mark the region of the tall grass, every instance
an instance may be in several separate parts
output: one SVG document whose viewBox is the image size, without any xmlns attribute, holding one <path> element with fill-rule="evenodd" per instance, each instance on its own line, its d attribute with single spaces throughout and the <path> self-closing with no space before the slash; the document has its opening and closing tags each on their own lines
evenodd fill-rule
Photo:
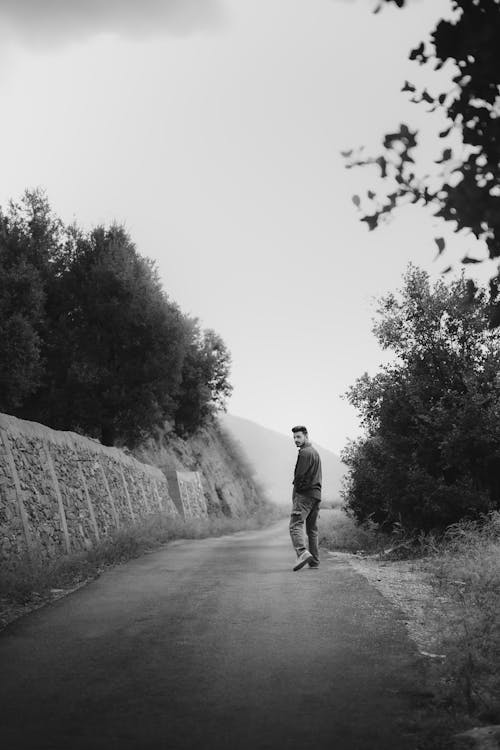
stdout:
<svg viewBox="0 0 500 750">
<path fill-rule="evenodd" d="M 405 539 L 401 534 L 388 535 L 382 533 L 372 524 L 358 525 L 340 509 L 323 511 L 320 526 L 320 543 L 327 548 L 346 552 L 372 554 L 390 549 L 395 550 L 389 555 L 384 555 L 384 560 L 405 557 L 414 559 L 415 567 L 431 585 L 432 599 L 423 603 L 429 632 L 433 634 L 435 651 L 446 657 L 433 663 L 436 690 L 447 709 L 458 715 L 468 715 L 476 720 L 500 723 L 500 512 L 493 513 L 479 522 L 462 521 L 449 527 L 444 534 L 414 536 Z"/>
<path fill-rule="evenodd" d="M 250 517 L 239 518 L 217 517 L 184 519 L 157 513 L 132 526 L 123 527 L 85 552 L 76 553 L 50 560 L 34 551 L 31 555 L 2 565 L 0 572 L 0 599 L 17 604 L 25 604 L 49 593 L 51 589 L 70 588 L 84 581 L 95 577 L 107 567 L 121 563 L 155 549 L 172 540 L 204 538 L 259 528 L 273 522 L 280 516 L 279 510 L 271 505 L 265 505 Z"/>
<path fill-rule="evenodd" d="M 463 711 L 488 721 L 500 722 L 500 513 L 496 512 L 481 522 L 463 521 L 450 527 L 439 544 L 433 542 L 430 556 L 426 566 L 432 583 L 443 605 L 439 608 L 433 607 L 431 616 L 436 620 L 436 629 L 440 634 L 440 651 L 447 656 L 440 668 L 440 685 L 444 699 L 457 711 Z"/>
<path fill-rule="evenodd" d="M 331 550 L 354 553 L 376 553 L 389 546 L 392 538 L 379 530 L 376 525 L 368 521 L 363 524 L 359 525 L 338 506 L 332 509 L 322 507 L 319 525 L 319 541 L 321 546 Z"/>
</svg>

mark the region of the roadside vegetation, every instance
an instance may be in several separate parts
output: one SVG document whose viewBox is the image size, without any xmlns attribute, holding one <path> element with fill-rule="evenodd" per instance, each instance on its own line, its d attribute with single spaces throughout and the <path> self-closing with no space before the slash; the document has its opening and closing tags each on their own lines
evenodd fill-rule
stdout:
<svg viewBox="0 0 500 750">
<path fill-rule="evenodd" d="M 65 225 L 53 212 L 44 193 L 39 190 L 26 191 L 21 201 L 0 209 L 0 411 L 60 430 L 71 430 L 100 440 L 103 444 L 134 447 L 168 420 L 183 437 L 207 423 L 218 409 L 222 409 L 232 389 L 229 380 L 231 357 L 221 337 L 213 330 L 203 330 L 196 319 L 184 314 L 164 291 L 155 263 L 141 255 L 123 226 L 114 224 L 85 231 L 75 224 Z"/>
<path fill-rule="evenodd" d="M 500 330 L 489 326 L 491 297 L 487 290 L 470 286 L 463 276 L 446 284 L 442 279 L 432 284 L 426 272 L 411 265 L 405 274 L 401 290 L 387 295 L 379 300 L 373 331 L 382 349 L 392 352 L 393 359 L 374 375 L 365 374 L 348 390 L 347 399 L 359 412 L 365 435 L 346 447 L 342 457 L 348 468 L 344 499 L 347 509 L 360 522 L 371 520 L 383 530 L 416 535 L 440 531 L 464 518 L 476 519 L 500 507 Z"/>
<path fill-rule="evenodd" d="M 476 716 L 487 723 L 500 723 L 500 513 L 496 512 L 480 522 L 463 521 L 448 528 L 443 538 L 437 544 L 434 539 L 429 545 L 431 549 L 425 561 L 425 569 L 435 591 L 444 604 L 438 612 L 434 611 L 435 628 L 440 634 L 438 647 L 446 657 L 439 666 L 438 674 L 441 698 L 452 711 Z"/>
<path fill-rule="evenodd" d="M 342 509 L 322 510 L 320 526 L 320 545 L 326 549 L 351 555 L 355 566 L 368 566 L 369 579 L 376 583 L 383 576 L 389 578 L 389 599 L 391 585 L 395 586 L 394 605 L 401 606 L 401 599 L 408 595 L 406 614 L 419 629 L 423 627 L 426 643 L 425 647 L 430 653 L 430 677 L 437 707 L 443 710 L 455 725 L 464 727 L 477 722 L 500 724 L 500 559 L 500 512 L 495 512 L 477 521 L 464 520 L 449 526 L 444 532 L 424 534 L 418 536 L 384 532 L 371 521 L 358 523 Z M 411 579 L 423 584 L 413 588 L 408 580 L 408 570 Z"/>
<path fill-rule="evenodd" d="M 320 545 L 328 549 L 356 554 L 376 554 L 391 544 L 391 536 L 379 530 L 376 524 L 370 521 L 359 523 L 345 512 L 343 508 L 338 506 L 333 508 L 321 508 L 320 534 Z"/>
<path fill-rule="evenodd" d="M 393 360 L 374 375 L 365 374 L 348 390 L 347 399 L 359 412 L 365 434 L 347 446 L 342 457 L 348 468 L 343 490 L 343 507 L 322 513 L 321 544 L 330 549 L 354 554 L 382 570 L 394 561 L 395 576 L 401 559 L 412 561 L 412 569 L 427 585 L 419 587 L 426 624 L 436 655 L 432 668 L 435 691 L 441 705 L 457 717 L 467 715 L 476 720 L 500 722 L 500 462 L 500 331 L 490 323 L 496 293 L 480 288 L 463 278 L 432 283 L 425 272 L 410 265 L 400 291 L 380 299 L 373 330 L 382 348 L 393 352 Z"/>
</svg>

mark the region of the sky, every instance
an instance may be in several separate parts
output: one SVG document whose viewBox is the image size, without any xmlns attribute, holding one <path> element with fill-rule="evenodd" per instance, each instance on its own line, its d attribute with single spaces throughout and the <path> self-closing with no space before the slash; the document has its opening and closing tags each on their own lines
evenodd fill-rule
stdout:
<svg viewBox="0 0 500 750">
<path fill-rule="evenodd" d="M 388 355 L 380 350 L 371 331 L 376 298 L 401 286 L 401 277 L 410 261 L 428 270 L 435 279 L 450 262 L 459 272 L 459 259 L 467 252 L 485 258 L 485 249 L 470 236 L 460 236 L 421 208 L 403 208 L 388 225 L 369 233 L 351 199 L 378 183 L 374 171 L 346 170 L 340 151 L 362 145 L 376 154 L 383 135 L 404 121 L 422 127 L 422 159 L 432 163 L 443 147 L 433 135 L 441 124 L 399 90 L 406 79 L 437 87 L 452 74 L 447 67 L 432 77 L 407 60 L 408 51 L 426 37 L 438 18 L 450 15 L 450 0 L 415 0 L 403 11 L 391 6 L 374 16 L 372 0 L 141 0 L 2 0 L 0 7 L 0 84 L 2 157 L 0 204 L 19 197 L 27 187 L 44 187 L 55 213 L 86 228 L 116 221 L 124 224 L 141 253 L 156 260 L 167 292 L 184 310 L 221 334 L 232 353 L 232 392 L 228 411 L 287 434 L 297 422 L 308 425 L 312 441 L 339 453 L 347 441 L 361 434 L 357 414 L 341 395 L 366 371 L 373 374 Z M 436 261 L 435 236 L 447 238 L 446 256 Z M 486 279 L 490 270 L 485 262 L 478 272 Z"/>
</svg>

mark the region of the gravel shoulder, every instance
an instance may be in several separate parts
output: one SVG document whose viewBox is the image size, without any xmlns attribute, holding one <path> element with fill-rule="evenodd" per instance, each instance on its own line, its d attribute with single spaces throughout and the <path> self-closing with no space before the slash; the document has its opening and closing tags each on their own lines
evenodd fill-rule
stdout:
<svg viewBox="0 0 500 750">
<path fill-rule="evenodd" d="M 416 643 L 421 654 L 430 658 L 442 658 L 442 654 L 436 653 L 438 640 L 437 617 L 433 617 L 433 613 L 437 613 L 445 603 L 443 597 L 437 596 L 433 588 L 428 581 L 428 575 L 425 561 L 405 560 L 390 561 L 381 559 L 379 555 L 367 556 L 348 553 L 327 551 L 328 555 L 348 563 L 356 572 L 360 574 L 384 596 L 404 613 L 405 617 L 404 623 L 410 638 Z"/>
</svg>

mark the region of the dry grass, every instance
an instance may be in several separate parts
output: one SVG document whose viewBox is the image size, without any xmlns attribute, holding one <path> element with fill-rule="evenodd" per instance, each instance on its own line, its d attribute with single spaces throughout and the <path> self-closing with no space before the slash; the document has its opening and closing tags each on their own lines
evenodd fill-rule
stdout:
<svg viewBox="0 0 500 750">
<path fill-rule="evenodd" d="M 408 629 L 423 648 L 444 655 L 434 661 L 432 667 L 434 688 L 444 706 L 457 716 L 468 716 L 475 720 L 500 723 L 500 512 L 493 513 L 481 522 L 462 522 L 449 528 L 444 535 L 414 538 L 407 543 L 399 536 L 391 538 L 366 525 L 359 527 L 339 509 L 322 512 L 321 544 L 332 550 L 357 554 L 350 562 L 409 616 Z M 403 554 L 408 558 L 406 562 L 396 561 Z M 389 548 L 397 550 L 388 555 L 382 553 Z"/>
<path fill-rule="evenodd" d="M 377 530 L 375 524 L 366 523 L 360 526 L 339 507 L 321 509 L 321 518 L 319 526 L 320 536 L 320 545 L 331 550 L 354 553 L 363 553 L 368 554 L 378 552 L 388 546 L 391 541 L 387 535 Z"/>
<path fill-rule="evenodd" d="M 462 522 L 450 528 L 440 544 L 432 550 L 425 566 L 434 590 L 442 599 L 443 605 L 438 611 L 432 610 L 440 636 L 440 649 L 446 657 L 438 671 L 442 696 L 454 710 L 467 713 L 489 722 L 500 722 L 500 513 L 496 512 L 481 523 Z"/>
</svg>

